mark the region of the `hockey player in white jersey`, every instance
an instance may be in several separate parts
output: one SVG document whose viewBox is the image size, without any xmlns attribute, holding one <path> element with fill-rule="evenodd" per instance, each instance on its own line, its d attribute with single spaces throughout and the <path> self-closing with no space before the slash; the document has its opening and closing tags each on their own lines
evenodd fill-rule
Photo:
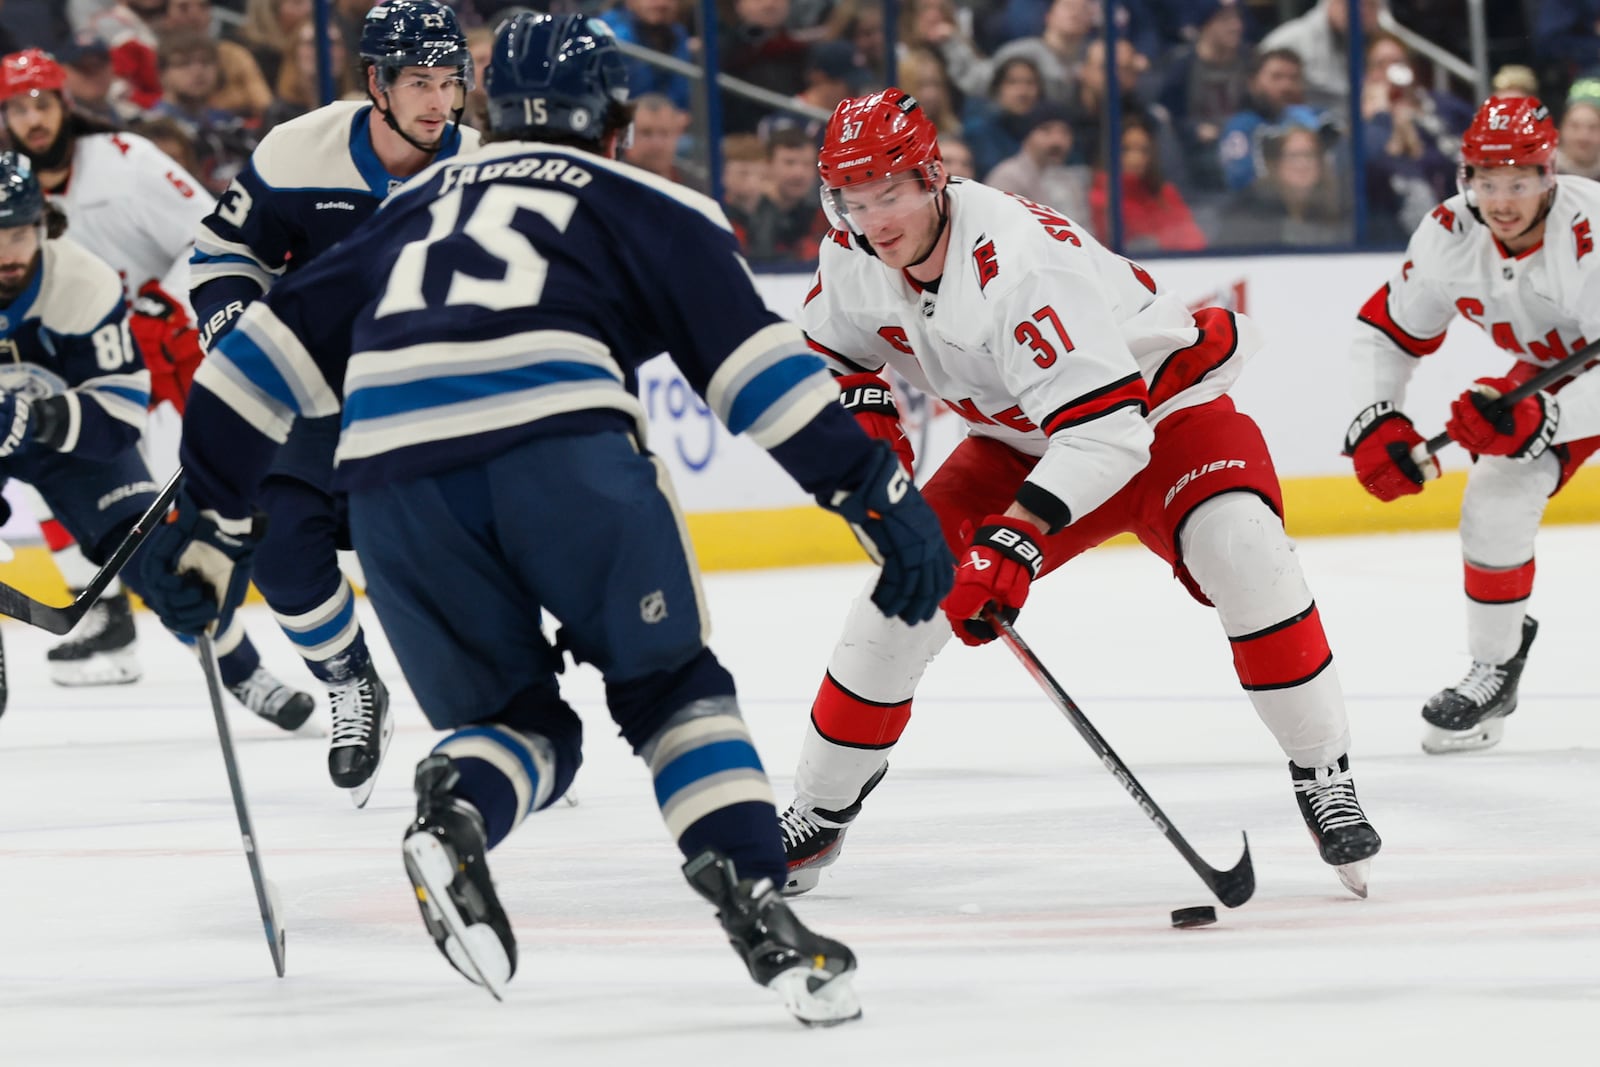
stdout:
<svg viewBox="0 0 1600 1067">
<path fill-rule="evenodd" d="M 943 605 L 947 618 L 912 626 L 886 618 L 858 600 L 815 699 L 796 777 L 797 797 L 784 816 L 791 892 L 805 892 L 836 858 L 846 829 L 887 770 L 887 758 L 908 723 L 914 693 L 928 663 L 954 633 L 969 645 L 997 636 L 981 616 L 990 606 L 1014 618 L 1034 580 L 1117 533 L 1132 532 L 1170 565 L 1191 596 L 1217 609 L 1242 686 L 1287 756 L 1298 805 L 1322 855 L 1352 891 L 1365 896 L 1368 863 L 1381 844 L 1356 797 L 1348 762 L 1349 729 L 1339 683 L 1316 607 L 1282 526 L 1279 482 L 1258 428 L 1225 395 L 1259 339 L 1248 319 L 1217 307 L 1192 313 L 1138 264 L 1113 254 L 1055 210 L 945 173 L 931 122 L 912 97 L 895 88 L 841 103 L 829 122 L 819 160 L 825 205 L 835 225 L 800 318 L 809 340 L 840 377 L 842 400 L 868 431 L 909 450 L 880 372 L 889 367 L 969 420 L 969 434 L 923 488 L 958 559 L 956 586 Z"/>
<path fill-rule="evenodd" d="M 11 139 L 29 160 L 48 200 L 70 218 L 73 240 L 118 271 L 131 306 L 128 326 L 150 372 L 152 407 L 166 401 L 179 415 L 202 353 L 188 307 L 189 254 L 199 222 L 213 206 L 212 198 L 192 176 L 143 137 L 113 129 L 70 108 L 64 69 L 46 52 L 31 48 L 0 58 L 0 111 Z M 126 592 L 115 586 L 87 615 L 73 637 L 48 653 L 52 679 L 62 685 L 122 684 L 140 678 L 133 620 Z M 224 678 L 235 698 L 260 716 L 290 731 L 302 725 L 315 707 L 309 695 L 284 684 L 261 666 L 258 653 L 238 624 L 217 640 Z M 85 586 L 97 569 L 86 561 L 60 523 L 45 515 L 40 524 L 70 586 Z"/>
<path fill-rule="evenodd" d="M 1516 710 L 1519 683 L 1538 625 L 1525 611 L 1534 584 L 1534 542 L 1547 502 L 1600 444 L 1600 377 L 1589 374 L 1529 397 L 1492 422 L 1484 411 L 1489 402 L 1600 336 L 1600 256 L 1595 253 L 1595 228 L 1600 225 L 1600 182 L 1554 173 L 1558 132 L 1545 107 L 1534 97 L 1488 99 L 1463 137 L 1459 192 L 1419 223 L 1400 268 L 1364 305 L 1350 355 L 1357 413 L 1344 442 L 1362 486 L 1384 502 L 1419 492 L 1440 469 L 1437 458 L 1420 463 L 1411 454 L 1423 439 L 1403 411 L 1407 388 L 1418 361 L 1438 349 L 1457 314 L 1486 333 L 1512 360 L 1504 376 L 1478 380 L 1453 403 L 1446 431 L 1474 455 L 1463 500 L 1460 525 L 1471 666 L 1462 681 L 1435 694 L 1424 704 L 1424 751 L 1437 754 L 1486 749 L 1501 740 L 1505 717 Z"/>
</svg>

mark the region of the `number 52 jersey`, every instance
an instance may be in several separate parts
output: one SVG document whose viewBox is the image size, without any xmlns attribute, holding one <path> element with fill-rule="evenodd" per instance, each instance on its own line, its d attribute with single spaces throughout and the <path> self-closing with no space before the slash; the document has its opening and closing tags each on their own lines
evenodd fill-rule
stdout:
<svg viewBox="0 0 1600 1067">
<path fill-rule="evenodd" d="M 947 187 L 950 216 L 947 260 L 936 291 L 879 261 L 853 236 L 835 230 L 823 246 L 817 275 L 799 318 L 809 343 L 840 374 L 892 367 L 914 386 L 943 400 L 968 421 L 971 434 L 996 438 L 1024 454 L 1042 457 L 1029 477 L 1032 500 L 1044 499 L 1058 516 L 1086 516 L 1115 493 L 1147 463 L 1154 425 L 1173 412 L 1224 396 L 1259 343 L 1258 331 L 1244 316 L 1213 307 L 1194 314 L 1139 265 L 1109 251 L 1074 222 L 1049 208 L 972 181 L 952 180 Z"/>
</svg>

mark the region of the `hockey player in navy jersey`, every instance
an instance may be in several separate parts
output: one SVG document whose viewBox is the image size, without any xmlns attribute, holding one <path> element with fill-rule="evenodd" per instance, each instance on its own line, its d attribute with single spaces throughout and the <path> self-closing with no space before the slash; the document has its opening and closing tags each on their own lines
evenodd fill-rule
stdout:
<svg viewBox="0 0 1600 1067">
<path fill-rule="evenodd" d="M 478 148 L 478 132 L 457 125 L 474 72 L 466 41 L 451 10 L 435 0 L 390 0 L 371 9 L 362 26 L 360 50 L 370 101 L 333 103 L 271 130 L 202 225 L 192 259 L 192 299 L 207 347 L 228 333 L 241 311 L 281 278 L 302 269 L 368 219 L 393 188 L 434 161 Z M 336 549 L 347 544 L 342 511 L 331 480 L 340 420 L 332 416 L 298 420 L 266 478 L 258 504 L 270 518 L 254 567 L 254 581 L 311 671 L 329 688 L 332 730 L 328 761 L 330 777 L 360 808 L 368 799 L 392 731 L 387 690 L 373 665 L 355 608 L 353 590 L 338 567 Z"/>
<path fill-rule="evenodd" d="M 427 928 L 454 967 L 497 994 L 516 969 L 516 943 L 487 871 L 486 854 L 527 816 L 562 797 L 581 761 L 581 723 L 555 684 L 562 658 L 540 629 L 541 608 L 561 622 L 561 646 L 602 672 L 612 719 L 651 772 L 657 800 L 693 888 L 714 904 L 725 932 L 753 976 L 806 1023 L 835 1023 L 858 1015 L 850 950 L 803 927 L 779 896 L 786 865 L 771 789 L 738 708 L 732 679 L 706 646 L 707 610 L 666 473 L 646 447 L 636 368 L 665 349 L 732 432 L 748 433 L 824 506 L 844 516 L 884 563 L 872 600 L 883 613 L 914 624 L 932 618 L 952 581 L 953 561 L 931 512 L 887 445 L 870 441 L 839 404 L 839 389 L 796 329 L 764 308 L 723 211 L 710 199 L 614 159 L 631 119 L 624 60 L 605 25 L 577 16 L 520 15 L 499 28 L 487 80 L 491 144 L 465 160 L 439 162 L 398 193 L 349 240 L 269 290 L 213 348 L 195 380 L 181 448 L 188 482 L 140 563 L 154 608 L 173 626 L 194 632 L 233 608 L 248 577 L 255 486 L 297 418 L 343 414 L 335 484 L 348 491 L 351 529 L 373 602 L 417 699 L 434 726 L 452 731 L 416 769 L 417 817 L 405 834 L 403 852 Z"/>
</svg>

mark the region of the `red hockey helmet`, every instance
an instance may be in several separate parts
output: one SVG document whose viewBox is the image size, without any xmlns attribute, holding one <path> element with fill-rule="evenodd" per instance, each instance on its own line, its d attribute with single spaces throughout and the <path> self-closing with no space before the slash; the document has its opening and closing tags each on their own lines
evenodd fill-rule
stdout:
<svg viewBox="0 0 1600 1067">
<path fill-rule="evenodd" d="M 36 47 L 5 55 L 0 61 L 0 104 L 16 96 L 45 91 L 64 92 L 66 87 L 66 75 L 62 66 L 48 53 Z"/>
<path fill-rule="evenodd" d="M 913 97 L 899 88 L 892 87 L 866 96 L 842 100 L 828 121 L 818 159 L 824 206 L 834 227 L 856 229 L 851 223 L 840 190 L 904 175 L 919 179 L 921 187 L 931 195 L 944 171 L 936 127 Z"/>
<path fill-rule="evenodd" d="M 1478 110 L 1469 128 L 1462 136 L 1462 163 L 1469 168 L 1520 166 L 1552 167 L 1559 138 L 1558 131 L 1546 107 L 1535 97 L 1490 97 Z"/>
</svg>

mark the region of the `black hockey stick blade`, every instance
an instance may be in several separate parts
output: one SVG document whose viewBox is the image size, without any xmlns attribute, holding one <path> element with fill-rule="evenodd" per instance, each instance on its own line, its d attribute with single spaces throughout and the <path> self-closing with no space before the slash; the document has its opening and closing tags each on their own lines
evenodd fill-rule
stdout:
<svg viewBox="0 0 1600 1067">
<path fill-rule="evenodd" d="M 1552 384 L 1585 371 L 1591 362 L 1600 361 L 1600 340 L 1584 345 L 1576 352 L 1549 366 L 1510 392 L 1496 399 L 1485 413 L 1489 421 L 1493 421 L 1503 412 L 1520 401 Z M 1447 432 L 1440 432 L 1412 450 L 1412 459 L 1419 465 L 1450 443 L 1452 439 Z"/>
<path fill-rule="evenodd" d="M 0 583 L 0 614 L 20 620 L 57 635 L 67 634 L 98 600 L 105 589 L 118 574 L 162 519 L 177 494 L 182 474 L 181 469 L 173 474 L 153 503 L 137 521 L 107 561 L 71 604 L 61 607 L 45 604 L 4 583 Z"/>
<path fill-rule="evenodd" d="M 277 976 L 283 978 L 286 967 L 286 931 L 277 918 L 277 895 L 273 886 L 264 873 L 246 800 L 224 707 L 220 672 L 211 636 L 206 633 L 198 638 L 198 651 L 205 677 L 245 854 L 250 872 L 261 918 Z"/>
<path fill-rule="evenodd" d="M 1225 871 L 1209 866 L 1189 844 L 1109 745 L 1010 623 L 991 608 L 983 615 L 1045 693 L 1074 727 L 1105 767 L 1125 790 L 1147 817 L 1178 851 L 1221 903 L 1230 908 L 1238 907 L 1250 899 L 1255 889 L 1255 877 L 1246 833 L 1243 856 L 1234 867 Z"/>
</svg>

